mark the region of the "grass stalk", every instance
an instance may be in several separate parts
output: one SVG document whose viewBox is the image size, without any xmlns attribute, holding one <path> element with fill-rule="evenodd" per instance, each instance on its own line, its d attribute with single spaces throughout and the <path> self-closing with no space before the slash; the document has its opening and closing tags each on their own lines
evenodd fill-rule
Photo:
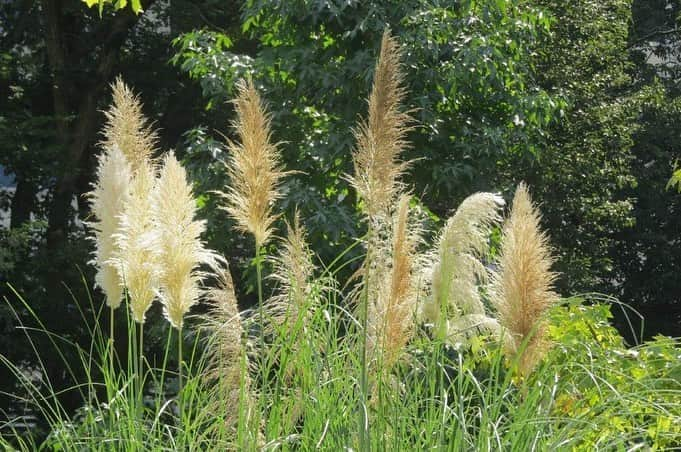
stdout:
<svg viewBox="0 0 681 452">
<path fill-rule="evenodd" d="M 181 327 L 177 329 L 178 335 L 178 388 L 177 399 L 179 415 L 180 425 L 183 421 L 183 402 L 182 398 L 183 386 L 183 355 L 182 348 L 183 342 L 182 329 Z"/>
<path fill-rule="evenodd" d="M 138 380 L 138 407 L 141 416 L 143 412 L 144 389 L 145 373 L 143 364 L 144 356 L 144 323 L 139 323 L 139 339 L 138 362 L 138 370 L 139 372 L 137 376 Z"/>
<path fill-rule="evenodd" d="M 364 276 L 364 285 L 362 289 L 360 313 L 361 333 L 361 338 L 360 363 L 361 367 L 360 378 L 360 405 L 361 410 L 359 418 L 359 451 L 368 451 L 371 449 L 370 444 L 370 431 L 368 411 L 368 380 L 367 343 L 368 331 L 367 327 L 368 323 L 368 308 L 369 298 L 371 263 L 371 250 L 369 247 L 366 258 L 367 270 Z M 371 228 L 367 236 L 371 239 Z"/>
</svg>

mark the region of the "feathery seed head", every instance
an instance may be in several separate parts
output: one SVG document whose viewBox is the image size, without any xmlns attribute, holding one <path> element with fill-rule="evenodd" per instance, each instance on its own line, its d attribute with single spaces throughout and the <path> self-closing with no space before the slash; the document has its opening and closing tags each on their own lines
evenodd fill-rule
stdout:
<svg viewBox="0 0 681 452">
<path fill-rule="evenodd" d="M 503 199 L 498 195 L 490 193 L 477 193 L 470 196 L 463 201 L 453 216 L 449 218 L 440 235 L 436 249 L 431 258 L 432 262 L 429 271 L 431 282 L 431 296 L 422 309 L 422 315 L 429 321 L 438 325 L 444 330 L 447 318 L 441 318 L 443 313 L 456 317 L 472 314 L 484 315 L 484 309 L 478 290 L 478 282 L 484 279 L 487 273 L 480 259 L 486 254 L 489 235 L 493 226 L 500 221 L 500 210 L 504 203 Z"/>
<path fill-rule="evenodd" d="M 380 216 L 388 218 L 391 207 L 394 203 L 396 195 L 401 191 L 402 185 L 399 179 L 409 164 L 399 160 L 400 154 L 407 146 L 406 135 L 411 128 L 412 119 L 408 113 L 399 110 L 407 92 L 402 85 L 404 77 L 400 68 L 400 50 L 397 42 L 387 30 L 383 35 L 380 54 L 375 70 L 372 90 L 368 100 L 368 118 L 361 122 L 355 132 L 357 143 L 353 156 L 354 168 L 354 176 L 348 176 L 348 179 L 364 202 L 364 209 L 370 219 Z"/>
<path fill-rule="evenodd" d="M 383 369 L 390 369 L 399 359 L 406 345 L 413 335 L 415 328 L 415 316 L 418 297 L 416 263 L 416 249 L 421 239 L 421 230 L 416 222 L 410 221 L 409 212 L 410 195 L 404 194 L 399 199 L 398 204 L 393 216 L 390 248 L 383 253 L 388 255 L 374 261 L 374 267 L 370 271 L 379 278 L 370 288 L 367 324 L 367 344 L 370 360 L 381 356 Z"/>
<path fill-rule="evenodd" d="M 120 305 L 123 291 L 122 279 L 117 266 L 111 260 L 118 251 L 118 245 L 113 237 L 121 230 L 121 221 L 120 214 L 129 195 L 128 191 L 131 178 L 131 170 L 129 164 L 121 150 L 116 146 L 106 148 L 99 156 L 95 183 L 92 191 L 88 194 L 91 210 L 96 220 L 89 223 L 94 232 L 95 252 L 93 261 L 97 268 L 96 283 L 105 293 L 107 305 L 115 309 Z"/>
<path fill-rule="evenodd" d="M 152 210 L 156 237 L 154 241 L 159 258 L 159 297 L 164 307 L 164 314 L 174 328 L 182 328 L 184 314 L 198 301 L 201 292 L 199 286 L 202 277 L 197 268 L 202 264 L 215 265 L 217 258 L 212 252 L 204 248 L 200 238 L 205 228 L 203 221 L 194 220 L 196 209 L 196 202 L 192 195 L 192 189 L 187 179 L 185 170 L 170 151 L 163 160 L 163 166 L 152 197 Z"/>
<path fill-rule="evenodd" d="M 133 171 L 137 170 L 139 166 L 148 162 L 155 150 L 158 140 L 158 136 L 142 113 L 142 106 L 140 100 L 124 82 L 119 76 L 111 85 L 112 89 L 113 101 L 109 109 L 105 111 L 106 121 L 103 132 L 104 138 L 101 144 L 105 149 L 115 145 L 119 147 L 129 161 Z"/>
<path fill-rule="evenodd" d="M 226 192 L 216 192 L 226 200 L 225 209 L 236 222 L 239 230 L 253 235 L 257 246 L 263 246 L 271 236 L 273 223 L 277 218 L 272 212 L 274 202 L 280 198 L 279 185 L 285 173 L 281 167 L 281 158 L 276 145 L 271 142 L 271 118 L 252 82 L 241 80 L 237 85 L 239 95 L 234 101 L 237 117 L 233 124 L 239 138 L 238 142 L 229 142 L 230 155 L 225 165 L 232 183 Z"/>
<path fill-rule="evenodd" d="M 243 374 L 246 403 L 249 413 L 254 407 L 254 397 L 250 390 L 250 381 L 247 373 L 242 373 L 241 359 L 248 359 L 243 342 L 244 338 L 244 332 L 238 307 L 231 276 L 228 268 L 215 268 L 215 277 L 218 283 L 216 287 L 206 291 L 206 298 L 211 305 L 209 313 L 204 318 L 208 333 L 208 346 L 210 359 L 204 371 L 203 380 L 211 395 L 208 409 L 221 412 L 225 419 L 225 427 L 234 435 L 239 419 L 239 410 L 241 395 L 241 379 Z"/>
<path fill-rule="evenodd" d="M 118 247 L 113 260 L 118 267 L 123 277 L 128 291 L 130 306 L 134 320 L 144 324 L 146 312 L 152 304 L 158 290 L 159 267 L 158 262 L 158 247 L 155 242 L 158 238 L 154 232 L 152 215 L 152 196 L 155 179 L 155 170 L 149 163 L 143 162 L 138 168 L 132 180 L 129 195 L 124 203 L 121 218 L 121 225 L 120 232 L 114 236 Z"/>
<path fill-rule="evenodd" d="M 305 227 L 300 223 L 299 211 L 295 211 L 293 225 L 286 222 L 287 230 L 287 236 L 280 247 L 280 254 L 274 260 L 274 272 L 270 277 L 279 283 L 279 295 L 273 297 L 268 306 L 271 318 L 279 325 L 287 320 L 295 324 L 299 315 L 304 313 L 306 319 L 311 313 L 309 304 L 312 293 L 312 279 L 315 267 L 312 261 L 312 253 L 307 243 Z"/>
<path fill-rule="evenodd" d="M 548 237 L 540 230 L 540 213 L 533 205 L 526 184 L 520 183 L 516 190 L 510 215 L 504 228 L 502 246 L 498 264 L 499 270 L 493 276 L 491 298 L 499 314 L 500 323 L 507 333 L 506 342 L 507 352 L 512 355 L 521 354 L 518 363 L 518 370 L 522 376 L 528 375 L 541 358 L 547 346 L 545 314 L 558 297 L 552 289 L 556 274 L 550 271 L 553 260 L 548 245 Z"/>
</svg>

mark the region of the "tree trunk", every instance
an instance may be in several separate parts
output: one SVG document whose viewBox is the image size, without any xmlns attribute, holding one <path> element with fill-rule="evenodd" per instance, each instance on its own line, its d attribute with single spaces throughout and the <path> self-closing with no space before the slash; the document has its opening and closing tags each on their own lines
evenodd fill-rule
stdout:
<svg viewBox="0 0 681 452">
<path fill-rule="evenodd" d="M 37 188 L 35 184 L 18 175 L 16 175 L 17 182 L 15 192 L 12 198 L 11 209 L 10 228 L 17 228 L 29 221 L 31 213 L 34 211 L 36 202 L 35 196 L 37 191 Z"/>
<path fill-rule="evenodd" d="M 68 59 L 63 41 L 64 31 L 61 27 L 61 0 L 43 0 L 43 13 L 45 17 L 48 58 L 54 81 L 52 90 L 55 113 L 57 117 L 57 135 L 65 150 L 64 156 L 56 182 L 48 216 L 47 245 L 48 252 L 53 255 L 65 245 L 69 229 L 69 224 L 73 217 L 72 203 L 77 192 L 77 185 L 88 186 L 82 183 L 81 176 L 88 177 L 82 173 L 81 162 L 87 162 L 94 149 L 93 143 L 96 137 L 98 120 L 97 107 L 111 80 L 120 50 L 129 31 L 139 18 L 127 8 L 118 12 L 103 40 L 95 73 L 87 87 L 70 87 L 68 78 L 65 71 Z M 68 115 L 72 110 L 76 114 L 73 124 L 68 124 Z M 75 93 L 78 99 L 69 99 L 68 93 Z M 144 5 L 146 9 L 152 4 L 153 0 Z M 70 110 L 69 104 L 74 105 Z"/>
</svg>

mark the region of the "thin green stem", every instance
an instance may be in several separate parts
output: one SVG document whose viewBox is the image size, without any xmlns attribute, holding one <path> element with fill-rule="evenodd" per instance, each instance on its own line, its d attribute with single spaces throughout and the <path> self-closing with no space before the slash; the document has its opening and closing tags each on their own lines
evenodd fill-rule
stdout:
<svg viewBox="0 0 681 452">
<path fill-rule="evenodd" d="M 178 396 L 177 394 L 178 401 L 178 405 L 180 421 L 182 423 L 183 413 L 182 393 L 183 389 L 183 368 L 182 345 L 182 329 L 181 326 L 178 330 Z"/>
<path fill-rule="evenodd" d="M 144 381 L 145 380 L 144 375 L 143 365 L 144 353 L 144 349 L 143 340 L 144 336 L 143 332 L 144 328 L 144 323 L 139 323 L 139 336 L 138 367 L 139 372 L 137 376 L 138 380 L 138 407 L 141 414 L 143 410 L 143 403 Z"/>
<path fill-rule="evenodd" d="M 371 250 L 369 246 L 366 253 L 364 283 L 361 299 L 361 316 L 360 320 L 361 324 L 361 349 L 360 353 L 361 359 L 360 390 L 361 413 L 359 417 L 359 451 L 370 451 L 369 434 L 369 425 L 367 401 L 368 401 L 368 386 L 367 339 L 368 309 L 371 265 Z M 371 228 L 367 235 L 371 244 Z"/>
<path fill-rule="evenodd" d="M 164 353 L 163 364 L 162 364 L 160 380 L 159 389 L 161 394 L 165 393 L 164 387 L 165 381 L 165 375 L 167 367 L 169 352 L 171 346 L 172 336 L 172 327 L 168 327 L 168 336 L 166 341 L 166 345 Z"/>
<path fill-rule="evenodd" d="M 256 262 L 257 284 L 259 313 L 260 331 L 260 339 L 261 351 L 265 352 L 264 351 L 264 347 L 265 343 L 264 336 L 265 335 L 264 330 L 265 326 L 264 317 L 263 292 L 262 285 L 262 274 L 261 259 L 262 255 L 261 250 L 261 244 L 256 240 L 256 251 L 255 256 Z"/>
<path fill-rule="evenodd" d="M 110 318 L 109 347 L 109 367 L 110 377 L 114 377 L 114 345 L 115 341 L 114 334 L 114 308 L 110 306 Z M 109 403 L 114 396 L 116 390 L 112 390 L 108 395 Z M 107 389 L 113 389 L 112 387 Z"/>
</svg>

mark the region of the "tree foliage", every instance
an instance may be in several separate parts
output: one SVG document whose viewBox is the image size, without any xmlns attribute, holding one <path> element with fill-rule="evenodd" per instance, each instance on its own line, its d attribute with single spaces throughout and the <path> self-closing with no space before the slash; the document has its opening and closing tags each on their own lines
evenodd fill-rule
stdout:
<svg viewBox="0 0 681 452">
<path fill-rule="evenodd" d="M 350 244 L 358 229 L 354 200 L 344 175 L 351 171 L 352 129 L 357 117 L 364 112 L 378 43 L 385 28 L 390 28 L 403 46 L 408 76 L 405 84 L 410 90 L 406 101 L 420 126 L 408 137 L 415 144 L 406 157 L 415 159 L 407 182 L 416 184 L 416 195 L 439 216 L 448 213 L 466 194 L 495 185 L 496 162 L 506 154 L 523 161 L 533 161 L 539 152 L 536 141 L 562 103 L 549 95 L 534 82 L 532 53 L 541 35 L 548 33 L 550 18 L 525 2 L 467 1 L 453 5 L 427 1 L 391 2 L 352 2 L 347 3 L 259 1 L 246 3 L 242 16 L 244 32 L 258 43 L 256 51 L 245 54 L 232 48 L 237 37 L 214 31 L 194 31 L 175 41 L 177 52 L 174 61 L 181 70 L 200 83 L 209 110 L 231 98 L 235 80 L 248 73 L 261 84 L 272 111 L 275 137 L 280 140 L 287 165 L 301 172 L 288 179 L 284 207 L 289 210 L 299 206 L 314 245 L 327 258 Z M 206 140 L 211 136 L 203 128 L 189 136 Z M 213 203 L 208 193 L 207 206 Z"/>
</svg>

